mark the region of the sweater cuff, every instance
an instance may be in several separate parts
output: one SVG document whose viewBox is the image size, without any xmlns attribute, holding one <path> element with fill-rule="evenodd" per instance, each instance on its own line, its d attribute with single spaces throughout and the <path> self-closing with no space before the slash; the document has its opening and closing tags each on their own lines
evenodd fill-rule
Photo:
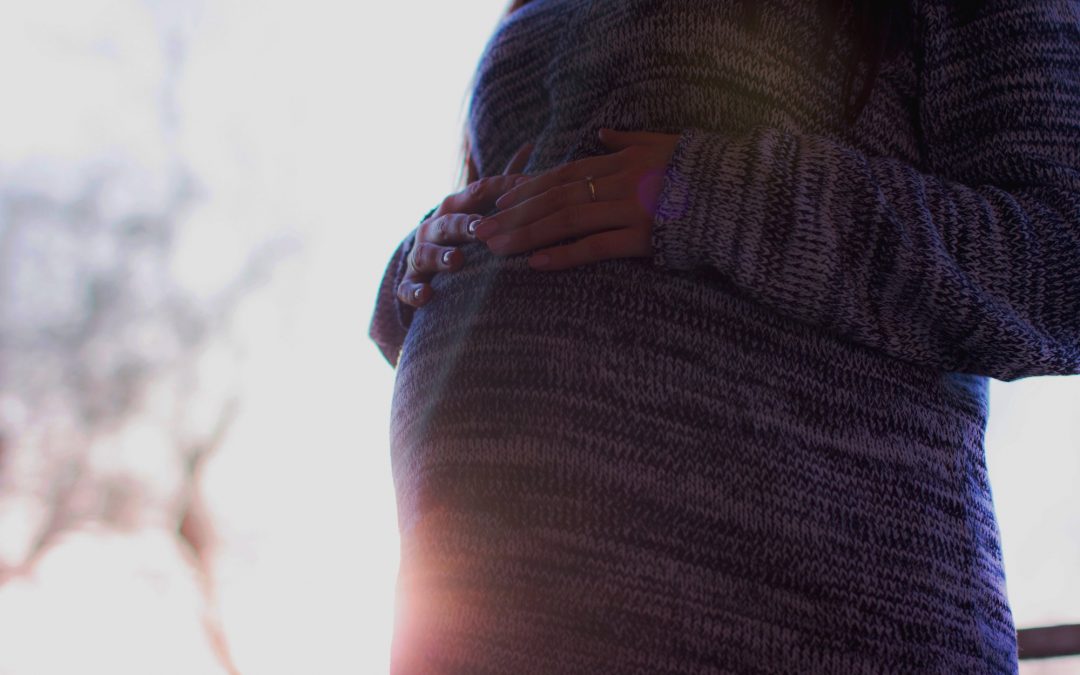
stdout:
<svg viewBox="0 0 1080 675">
<path fill-rule="evenodd" d="M 727 156 L 732 148 L 731 139 L 727 135 L 690 128 L 683 131 L 665 171 L 664 185 L 658 199 L 651 237 L 654 265 L 676 270 L 690 270 L 708 265 L 722 272 L 733 272 L 736 268 L 737 211 L 740 179 L 728 168 L 735 165 Z M 721 241 L 710 241 L 706 238 L 717 238 Z"/>
</svg>

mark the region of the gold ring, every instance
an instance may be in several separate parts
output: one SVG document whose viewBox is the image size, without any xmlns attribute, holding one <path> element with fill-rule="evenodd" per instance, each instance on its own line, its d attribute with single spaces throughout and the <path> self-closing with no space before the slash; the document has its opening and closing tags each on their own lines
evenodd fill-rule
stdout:
<svg viewBox="0 0 1080 675">
<path fill-rule="evenodd" d="M 593 203 L 597 200 L 596 189 L 592 176 L 586 176 L 585 179 L 590 192 L 590 198 Z"/>
</svg>

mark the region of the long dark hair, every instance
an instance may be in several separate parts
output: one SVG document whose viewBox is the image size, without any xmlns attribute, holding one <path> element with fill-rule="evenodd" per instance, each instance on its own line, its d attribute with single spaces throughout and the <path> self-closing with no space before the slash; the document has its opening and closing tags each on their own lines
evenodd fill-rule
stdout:
<svg viewBox="0 0 1080 675">
<path fill-rule="evenodd" d="M 899 53 L 909 48 L 917 38 L 916 19 L 910 0 L 818 0 L 818 12 L 824 26 L 817 55 L 817 67 L 824 68 L 830 47 L 834 42 L 834 36 L 845 19 L 851 21 L 855 49 L 853 58 L 848 59 L 844 81 L 845 119 L 849 126 L 854 125 L 869 98 L 882 64 L 891 60 Z M 971 22 L 986 0 L 954 0 L 962 22 Z M 744 18 L 751 29 L 757 29 L 761 0 L 741 0 Z M 851 93 L 861 63 L 866 63 L 867 71 L 857 96 L 852 100 Z"/>
<path fill-rule="evenodd" d="M 916 37 L 915 17 L 909 0 L 818 0 L 818 11 L 825 29 L 822 33 L 816 60 L 818 68 L 824 67 L 836 33 L 845 22 L 851 21 L 855 43 L 855 57 L 848 60 L 844 81 L 845 119 L 849 125 L 854 125 L 868 100 L 882 65 L 910 46 Z M 743 19 L 750 30 L 757 30 L 762 0 L 741 0 Z M 985 0 L 954 0 L 963 22 L 972 20 L 984 4 Z M 464 146 L 466 184 L 477 178 L 477 171 L 471 159 L 469 140 L 466 136 Z M 862 63 L 867 69 L 857 96 L 851 96 Z M 527 4 L 531 0 L 512 0 L 507 10 L 507 15 Z"/>
</svg>

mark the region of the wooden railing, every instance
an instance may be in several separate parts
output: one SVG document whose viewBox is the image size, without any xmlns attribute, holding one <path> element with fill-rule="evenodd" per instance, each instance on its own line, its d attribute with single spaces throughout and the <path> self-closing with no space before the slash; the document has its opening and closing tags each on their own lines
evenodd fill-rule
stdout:
<svg viewBox="0 0 1080 675">
<path fill-rule="evenodd" d="M 1023 660 L 1067 656 L 1080 655 L 1080 624 L 1064 625 L 1021 629 L 1017 631 L 1019 658 Z"/>
</svg>

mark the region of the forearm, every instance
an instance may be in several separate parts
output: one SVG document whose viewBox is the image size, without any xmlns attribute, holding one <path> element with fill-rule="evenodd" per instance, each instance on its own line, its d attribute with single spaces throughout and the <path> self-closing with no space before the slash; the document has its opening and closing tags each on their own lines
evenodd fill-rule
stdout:
<svg viewBox="0 0 1080 675">
<path fill-rule="evenodd" d="M 867 157 L 830 139 L 760 127 L 740 139 L 691 129 L 680 142 L 668 171 L 653 234 L 656 264 L 676 269 L 710 267 L 723 273 L 752 297 L 784 313 L 911 362 L 941 369 L 984 374 L 1006 380 L 1030 375 L 1080 373 L 1080 172 L 1056 165 L 1032 163 L 1023 169 L 1035 185 L 1006 189 L 990 185 L 972 187 L 921 172 L 897 159 Z"/>
</svg>

